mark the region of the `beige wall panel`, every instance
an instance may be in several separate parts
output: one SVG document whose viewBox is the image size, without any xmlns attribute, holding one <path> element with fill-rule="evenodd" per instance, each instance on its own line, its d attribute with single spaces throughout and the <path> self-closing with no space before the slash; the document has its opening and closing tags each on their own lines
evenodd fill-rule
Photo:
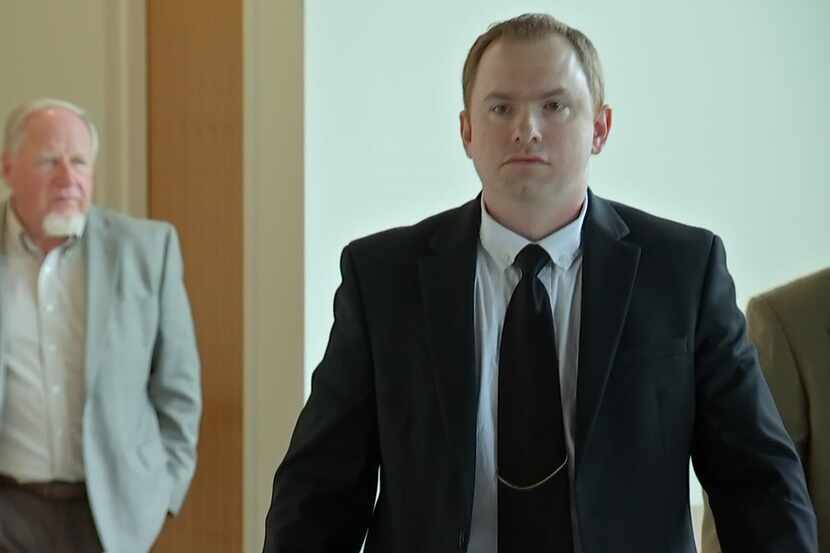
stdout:
<svg viewBox="0 0 830 553">
<path fill-rule="evenodd" d="M 196 477 L 181 516 L 169 522 L 155 551 L 162 552 L 239 552 L 242 546 L 243 348 L 242 75 L 242 1 L 234 0 L 219 2 L 148 0 L 148 31 L 150 215 L 173 222 L 180 232 L 185 261 L 186 281 L 193 305 L 203 367 L 204 409 Z"/>
<path fill-rule="evenodd" d="M 95 200 L 98 204 L 142 216 L 146 210 L 146 100 L 144 0 L 81 0 L 70 2 L 59 2 L 44 0 L 6 0 L 0 9 L 0 65 L 3 69 L 3 83 L 0 89 L 0 113 L 4 118 L 13 107 L 24 101 L 38 97 L 56 97 L 74 102 L 88 111 L 102 134 L 102 144 L 97 169 Z M 5 197 L 7 191 L 4 185 L 0 196 Z"/>
<path fill-rule="evenodd" d="M 245 352 L 245 552 L 252 553 L 262 552 L 265 516 L 270 502 L 275 468 L 283 457 L 303 399 L 304 287 L 304 243 L 303 2 L 299 0 L 245 0 L 245 313 L 246 329 Z"/>
</svg>

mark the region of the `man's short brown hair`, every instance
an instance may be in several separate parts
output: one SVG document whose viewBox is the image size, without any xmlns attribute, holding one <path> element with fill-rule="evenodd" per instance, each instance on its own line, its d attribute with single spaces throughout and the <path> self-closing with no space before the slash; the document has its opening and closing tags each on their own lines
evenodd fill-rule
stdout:
<svg viewBox="0 0 830 553">
<path fill-rule="evenodd" d="M 592 96 L 595 112 L 604 105 L 604 80 L 598 54 L 590 39 L 581 32 L 547 14 L 524 14 L 517 17 L 491 25 L 486 32 L 478 37 L 471 48 L 464 63 L 462 78 L 463 97 L 465 110 L 469 110 L 473 85 L 481 59 L 485 51 L 492 43 L 501 38 L 513 40 L 538 40 L 555 34 L 565 37 L 573 47 L 581 64 L 587 78 L 589 90 Z"/>
</svg>

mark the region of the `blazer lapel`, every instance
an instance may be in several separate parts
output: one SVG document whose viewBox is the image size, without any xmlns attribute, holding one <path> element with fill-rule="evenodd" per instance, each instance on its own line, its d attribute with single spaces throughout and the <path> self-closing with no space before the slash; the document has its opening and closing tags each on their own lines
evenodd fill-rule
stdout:
<svg viewBox="0 0 830 553">
<path fill-rule="evenodd" d="M 579 471 L 582 457 L 601 403 L 629 306 L 629 302 L 636 276 L 640 254 L 640 247 L 620 240 L 628 233 L 628 228 L 609 202 L 589 192 L 589 207 L 583 230 L 582 304 L 578 370 L 575 447 L 575 471 Z"/>
<path fill-rule="evenodd" d="M 87 259 L 86 365 L 87 390 L 92 390 L 94 381 L 98 371 L 98 355 L 102 339 L 105 335 L 118 275 L 116 244 L 106 222 L 93 207 L 89 212 L 86 229 L 83 238 Z"/>
<path fill-rule="evenodd" d="M 432 356 L 435 381 L 450 449 L 464 468 L 470 468 L 474 478 L 475 446 L 475 431 L 478 391 L 475 363 L 473 319 L 475 268 L 480 220 L 480 200 L 476 199 L 458 209 L 458 214 L 434 234 L 431 241 L 431 252 L 419 261 L 419 275 L 424 302 L 428 340 Z"/>
<path fill-rule="evenodd" d="M 6 285 L 8 261 L 6 247 L 6 215 L 8 207 L 8 200 L 0 204 L 0 376 L 4 369 L 3 358 L 5 350 L 4 317 L 4 307 L 2 303 L 2 291 Z M 2 382 L 0 382 L 0 391 L 2 388 Z"/>
</svg>

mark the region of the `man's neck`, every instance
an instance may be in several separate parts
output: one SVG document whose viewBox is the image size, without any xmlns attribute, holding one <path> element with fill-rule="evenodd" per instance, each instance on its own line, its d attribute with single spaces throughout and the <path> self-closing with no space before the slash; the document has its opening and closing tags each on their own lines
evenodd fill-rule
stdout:
<svg viewBox="0 0 830 553">
<path fill-rule="evenodd" d="M 531 241 L 537 242 L 569 224 L 579 217 L 585 197 L 584 193 L 577 197 L 549 203 L 504 201 L 499 197 L 492 197 L 484 190 L 484 204 L 487 211 L 496 221 L 505 227 Z"/>
<path fill-rule="evenodd" d="M 68 237 L 46 237 L 39 240 L 32 240 L 42 252 L 46 255 L 63 244 L 68 240 Z"/>
<path fill-rule="evenodd" d="M 37 232 L 34 225 L 29 224 L 26 220 L 19 215 L 12 200 L 10 206 L 12 211 L 22 227 L 24 232 L 33 245 L 34 245 L 45 255 L 65 243 L 68 237 L 59 237 L 49 236 L 41 229 Z"/>
</svg>

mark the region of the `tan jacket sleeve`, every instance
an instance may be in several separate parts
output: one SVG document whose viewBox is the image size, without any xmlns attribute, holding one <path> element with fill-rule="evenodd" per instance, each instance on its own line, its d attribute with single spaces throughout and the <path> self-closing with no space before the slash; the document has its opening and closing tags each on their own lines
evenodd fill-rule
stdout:
<svg viewBox="0 0 830 553">
<path fill-rule="evenodd" d="M 758 349 L 762 369 L 786 428 L 800 456 L 803 460 L 809 438 L 809 426 L 806 397 L 799 368 L 794 355 L 788 333 L 794 329 L 785 329 L 771 303 L 762 296 L 751 300 L 747 310 L 750 338 Z"/>
</svg>

